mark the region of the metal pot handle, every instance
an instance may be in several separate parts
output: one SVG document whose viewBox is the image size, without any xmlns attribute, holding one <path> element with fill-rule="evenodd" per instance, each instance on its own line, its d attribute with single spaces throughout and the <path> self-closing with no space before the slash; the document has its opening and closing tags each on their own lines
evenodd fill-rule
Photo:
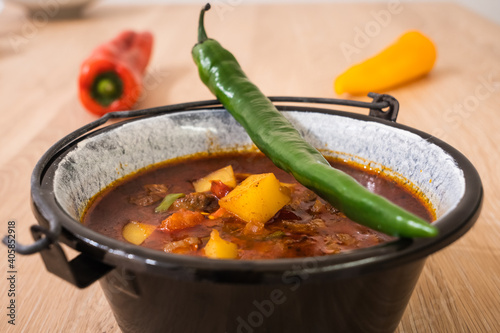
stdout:
<svg viewBox="0 0 500 333">
<path fill-rule="evenodd" d="M 268 98 L 273 102 L 294 102 L 303 103 L 320 104 L 337 105 L 364 108 L 369 109 L 369 116 L 382 119 L 389 120 L 395 123 L 397 118 L 399 109 L 399 103 L 396 98 L 386 94 L 380 94 L 371 92 L 367 95 L 373 99 L 371 102 L 366 102 L 354 100 L 325 98 L 309 97 L 293 97 L 285 96 L 286 97 L 273 96 Z"/>
<path fill-rule="evenodd" d="M 90 285 L 115 268 L 98 261 L 83 253 L 80 254 L 69 262 L 64 252 L 57 240 L 52 240 L 53 236 L 48 236 L 52 233 L 47 229 L 34 224 L 31 228 L 32 235 L 35 240 L 33 245 L 40 244 L 36 242 L 45 240 L 49 240 L 49 245 L 45 248 L 39 251 L 41 255 L 47 270 L 68 282 L 80 288 L 84 288 Z"/>
<path fill-rule="evenodd" d="M 367 95 L 373 99 L 373 103 L 387 102 L 389 110 L 385 111 L 381 108 L 370 108 L 369 115 L 375 117 L 385 119 L 394 122 L 396 121 L 399 109 L 399 102 L 393 97 L 387 94 L 383 94 L 370 93 Z"/>
</svg>

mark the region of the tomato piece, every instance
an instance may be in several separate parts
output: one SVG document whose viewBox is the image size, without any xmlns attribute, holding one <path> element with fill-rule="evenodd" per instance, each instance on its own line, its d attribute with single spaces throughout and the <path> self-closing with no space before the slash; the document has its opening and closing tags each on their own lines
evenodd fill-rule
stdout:
<svg viewBox="0 0 500 333">
<path fill-rule="evenodd" d="M 202 213 L 188 210 L 184 209 L 180 209 L 180 210 L 174 213 L 161 222 L 160 229 L 163 231 L 171 231 L 183 229 L 195 226 L 203 222 L 205 218 Z"/>
<path fill-rule="evenodd" d="M 225 184 L 221 181 L 220 180 L 216 180 L 211 182 L 211 191 L 216 197 L 220 199 L 224 197 L 230 192 L 231 192 L 233 188 Z"/>
</svg>

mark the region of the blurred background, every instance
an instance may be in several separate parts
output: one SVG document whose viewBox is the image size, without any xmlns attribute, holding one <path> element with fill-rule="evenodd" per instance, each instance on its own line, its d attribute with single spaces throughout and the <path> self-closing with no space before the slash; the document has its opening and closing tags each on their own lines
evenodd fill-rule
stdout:
<svg viewBox="0 0 500 333">
<path fill-rule="evenodd" d="M 75 4 L 75 7 L 79 7 L 81 3 L 92 2 L 99 1 L 104 4 L 189 4 L 202 3 L 208 1 L 192 0 L 147 0 L 143 1 L 131 0 L 0 0 L 0 12 L 4 7 L 6 2 L 17 3 L 21 6 L 38 6 L 41 4 L 50 5 L 55 3 L 69 5 Z M 447 2 L 456 3 L 474 11 L 495 22 L 500 24 L 500 1 L 496 0 L 448 0 Z M 390 2 L 400 3 L 417 2 L 432 2 L 434 1 L 416 0 L 365 0 L 361 1 L 339 0 L 315 0 L 311 1 L 301 0 L 232 0 L 230 1 L 216 0 L 214 2 L 237 4 L 248 3 L 311 3 L 315 2 L 332 3 L 352 3 L 356 2 L 363 3 Z"/>
<path fill-rule="evenodd" d="M 460 4 L 494 21 L 500 24 L 500 0 L 448 0 L 447 2 L 452 2 Z M 302 0 L 234 0 L 231 2 L 246 3 L 295 3 L 328 2 L 332 3 L 349 2 L 347 3 L 360 2 L 364 3 L 375 2 L 434 2 L 436 1 L 408 0 L 393 0 L 389 1 L 385 0 L 364 0 L 360 1 L 354 0 L 314 0 L 310 1 Z M 207 1 L 191 0 L 149 0 L 145 1 L 140 1 L 140 3 L 202 3 Z M 135 3 L 139 3 L 139 1 L 133 0 L 103 0 L 104 3 L 126 3 L 130 4 Z"/>
</svg>

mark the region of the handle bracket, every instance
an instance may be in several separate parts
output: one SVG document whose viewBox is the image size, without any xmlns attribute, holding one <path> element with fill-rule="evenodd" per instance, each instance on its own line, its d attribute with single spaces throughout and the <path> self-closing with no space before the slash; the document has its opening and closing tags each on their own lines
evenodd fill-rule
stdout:
<svg viewBox="0 0 500 333">
<path fill-rule="evenodd" d="M 367 95 L 373 99 L 372 103 L 387 102 L 389 110 L 385 111 L 382 109 L 374 108 L 370 108 L 369 115 L 378 118 L 389 120 L 393 122 L 396 121 L 399 109 L 399 102 L 393 97 L 389 95 L 385 94 L 380 94 L 371 92 Z"/>
<path fill-rule="evenodd" d="M 58 242 L 49 239 L 50 230 L 34 224 L 31 229 L 32 234 L 36 244 L 41 244 L 41 240 L 48 240 L 48 245 L 39 251 L 46 267 L 48 271 L 58 276 L 68 282 L 80 288 L 85 288 L 106 274 L 113 269 L 113 267 L 97 261 L 82 253 L 70 261 L 68 261 L 66 255 Z"/>
</svg>

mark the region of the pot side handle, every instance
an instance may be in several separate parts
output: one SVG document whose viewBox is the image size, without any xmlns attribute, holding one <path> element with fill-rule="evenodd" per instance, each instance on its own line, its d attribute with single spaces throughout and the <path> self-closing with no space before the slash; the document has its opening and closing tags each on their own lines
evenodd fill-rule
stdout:
<svg viewBox="0 0 500 333">
<path fill-rule="evenodd" d="M 80 288 L 85 288 L 98 280 L 109 272 L 115 268 L 93 259 L 88 255 L 81 253 L 69 262 L 66 255 L 57 240 L 57 235 L 40 225 L 32 225 L 30 229 L 35 242 L 29 245 L 22 245 L 17 242 L 11 246 L 13 244 L 8 244 L 8 239 L 6 236 L 2 241 L 4 244 L 15 251 L 20 254 L 27 255 L 39 252 L 41 255 L 47 270 L 68 282 Z"/>
<path fill-rule="evenodd" d="M 58 242 L 57 242 L 52 242 L 44 249 L 40 251 L 41 256 L 48 271 L 54 274 L 79 288 L 85 288 L 98 280 L 112 270 L 115 268 L 98 261 L 83 253 L 81 253 L 76 257 L 70 261 L 68 261 L 66 255 Z M 48 230 L 38 225 L 33 225 L 31 229 L 33 237 L 36 242 L 43 237 Z"/>
</svg>

